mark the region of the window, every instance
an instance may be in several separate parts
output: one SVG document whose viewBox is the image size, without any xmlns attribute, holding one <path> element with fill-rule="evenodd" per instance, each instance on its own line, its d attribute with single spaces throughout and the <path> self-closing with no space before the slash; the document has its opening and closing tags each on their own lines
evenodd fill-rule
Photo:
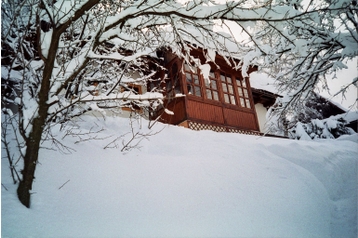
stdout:
<svg viewBox="0 0 358 238">
<path fill-rule="evenodd" d="M 134 94 L 141 94 L 141 90 L 140 85 L 131 84 L 127 84 L 129 85 L 123 86 L 121 88 L 121 92 L 130 92 Z"/>
<path fill-rule="evenodd" d="M 238 87 L 237 88 L 239 99 L 239 103 L 241 107 L 250 108 L 251 108 L 250 99 L 248 92 L 247 85 L 245 79 L 242 79 L 236 78 L 236 83 Z"/>
<path fill-rule="evenodd" d="M 237 104 L 235 98 L 234 88 L 233 83 L 231 76 L 224 73 L 221 73 L 220 76 L 221 84 L 223 92 L 224 100 L 225 103 L 230 103 L 228 104 L 236 105 Z"/>
<path fill-rule="evenodd" d="M 194 68 L 195 72 L 191 71 L 190 67 L 186 64 L 184 64 L 184 71 L 186 79 L 186 84 L 188 92 L 188 94 L 194 95 L 195 96 L 202 97 L 201 89 L 201 85 L 199 75 L 196 68 Z"/>
<path fill-rule="evenodd" d="M 206 85 L 206 95 L 207 99 L 219 101 L 220 100 L 219 97 L 218 80 L 216 79 L 215 74 L 214 72 L 210 72 L 209 76 L 210 82 L 210 84 L 208 85 Z"/>
<path fill-rule="evenodd" d="M 130 84 L 129 85 L 123 86 L 121 88 L 121 92 L 130 92 L 132 95 L 132 93 L 136 95 L 138 94 L 142 94 L 141 86 L 140 85 Z M 121 108 L 124 110 L 131 110 L 140 111 L 140 108 L 135 102 L 131 101 L 123 100 L 124 103 L 128 105 L 129 106 L 123 107 Z"/>
<path fill-rule="evenodd" d="M 189 95 L 206 98 L 206 99 L 220 102 L 245 108 L 252 109 L 250 99 L 248 85 L 245 79 L 231 75 L 219 70 L 210 72 L 209 77 L 210 83 L 205 85 L 199 70 L 199 69 L 193 67 L 191 68 L 186 64 L 184 64 L 184 71 L 186 83 L 187 90 Z"/>
</svg>

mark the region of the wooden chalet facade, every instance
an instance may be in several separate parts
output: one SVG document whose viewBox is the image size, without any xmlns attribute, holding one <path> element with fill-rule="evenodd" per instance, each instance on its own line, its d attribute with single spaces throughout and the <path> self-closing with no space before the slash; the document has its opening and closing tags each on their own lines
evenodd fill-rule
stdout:
<svg viewBox="0 0 358 238">
<path fill-rule="evenodd" d="M 216 55 L 215 62 L 207 62 L 211 68 L 209 76 L 210 83 L 204 78 L 200 69 L 188 65 L 175 55 L 169 52 L 162 52 L 162 58 L 164 58 L 164 66 L 168 72 L 161 72 L 162 81 L 160 85 L 165 94 L 164 107 L 151 113 L 150 118 L 153 119 L 160 117 L 160 121 L 170 124 L 177 125 L 196 130 L 211 130 L 221 132 L 233 132 L 249 134 L 260 134 L 259 120 L 255 108 L 255 104 L 260 103 L 267 108 L 274 103 L 277 95 L 271 93 L 263 90 L 256 90 L 251 88 L 249 78 L 243 78 L 241 72 L 234 69 L 228 65 L 223 57 Z M 203 55 L 203 51 L 195 49 L 191 53 L 196 59 L 200 59 L 201 64 L 206 64 L 205 59 Z M 258 67 L 250 67 L 248 73 L 256 71 Z"/>
</svg>

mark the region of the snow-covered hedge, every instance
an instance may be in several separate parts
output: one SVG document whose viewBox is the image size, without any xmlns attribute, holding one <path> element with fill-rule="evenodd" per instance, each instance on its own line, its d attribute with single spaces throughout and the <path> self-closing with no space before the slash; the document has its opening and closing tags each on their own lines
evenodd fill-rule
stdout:
<svg viewBox="0 0 358 238">
<path fill-rule="evenodd" d="M 308 140 L 320 138 L 327 139 L 332 138 L 330 139 L 338 138 L 339 136 L 348 134 L 349 135 L 355 133 L 353 129 L 345 126 L 347 124 L 346 120 L 341 117 L 337 117 L 333 116 L 326 119 L 319 120 L 321 119 L 314 119 L 308 123 L 304 123 L 298 122 L 294 128 L 290 130 L 290 137 L 295 139 Z"/>
</svg>

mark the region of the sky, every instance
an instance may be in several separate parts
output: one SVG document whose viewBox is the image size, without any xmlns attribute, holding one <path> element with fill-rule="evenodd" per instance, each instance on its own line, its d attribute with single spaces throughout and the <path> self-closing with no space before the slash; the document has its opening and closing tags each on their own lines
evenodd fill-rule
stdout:
<svg viewBox="0 0 358 238">
<path fill-rule="evenodd" d="M 354 111 L 358 111 L 358 107 L 357 103 L 355 103 L 358 97 L 358 87 L 352 86 L 349 89 L 346 94 L 344 99 L 341 94 L 333 97 L 336 93 L 340 91 L 342 86 L 347 85 L 353 81 L 353 79 L 358 77 L 358 58 L 350 61 L 347 64 L 348 69 L 344 69 L 338 72 L 335 79 L 332 75 L 327 81 L 330 89 L 330 93 L 326 92 L 321 92 L 322 95 L 331 100 L 342 105 L 344 108 L 353 110 Z"/>
</svg>

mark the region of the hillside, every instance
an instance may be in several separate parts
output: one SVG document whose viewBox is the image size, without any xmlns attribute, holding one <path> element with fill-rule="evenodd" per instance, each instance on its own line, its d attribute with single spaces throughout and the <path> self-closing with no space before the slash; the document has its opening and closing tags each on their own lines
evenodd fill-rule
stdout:
<svg viewBox="0 0 358 238">
<path fill-rule="evenodd" d="M 124 153 L 118 148 L 102 149 L 116 138 L 129 130 L 128 120 L 119 118 L 96 119 L 92 117 L 86 117 L 80 122 L 82 130 L 71 128 L 72 135 L 63 136 L 70 130 L 57 131 L 57 139 L 74 150 L 71 154 L 53 150 L 56 146 L 50 141 L 45 142 L 41 151 L 33 190 L 31 210 L 24 207 L 16 199 L 16 186 L 12 184 L 7 160 L 2 159 L 2 237 L 348 237 L 357 237 L 357 192 L 358 134 L 337 140 L 299 141 L 206 131 L 199 132 L 177 127 L 157 124 L 153 132 L 162 131 L 141 141 L 139 147 Z M 103 129 L 95 140 L 85 141 L 90 134 L 83 134 L 84 128 Z M 123 144 L 119 139 L 117 145 Z"/>
</svg>

